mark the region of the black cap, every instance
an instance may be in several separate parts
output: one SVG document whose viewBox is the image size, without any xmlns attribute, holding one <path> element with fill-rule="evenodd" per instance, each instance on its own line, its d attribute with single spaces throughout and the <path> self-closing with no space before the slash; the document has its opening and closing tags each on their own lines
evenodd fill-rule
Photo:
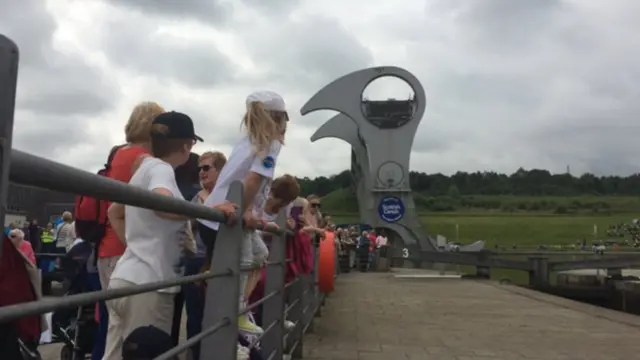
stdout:
<svg viewBox="0 0 640 360">
<path fill-rule="evenodd" d="M 165 136 L 168 138 L 179 139 L 192 139 L 200 141 L 204 141 L 201 137 L 195 134 L 193 122 L 189 116 L 179 112 L 172 111 L 163 113 L 155 117 L 152 124 L 161 124 L 168 127 L 169 131 Z"/>
<path fill-rule="evenodd" d="M 149 326 L 138 327 L 129 334 L 123 342 L 122 351 L 122 360 L 147 359 L 153 359 L 169 350 L 173 347 L 173 341 L 170 335 L 164 331 L 154 326 L 149 325 Z"/>
</svg>

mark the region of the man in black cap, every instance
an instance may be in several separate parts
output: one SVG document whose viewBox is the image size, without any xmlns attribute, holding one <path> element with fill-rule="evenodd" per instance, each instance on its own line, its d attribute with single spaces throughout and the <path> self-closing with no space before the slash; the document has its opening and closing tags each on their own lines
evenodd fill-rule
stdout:
<svg viewBox="0 0 640 360">
<path fill-rule="evenodd" d="M 114 203 L 109 208 L 109 221 L 119 238 L 126 241 L 127 247 L 112 273 L 109 284 L 109 289 L 115 289 L 174 279 L 180 275 L 180 263 L 181 251 L 177 239 L 188 219 L 184 216 Z M 134 173 L 128 184 L 157 194 L 183 200 L 183 196 L 176 182 L 174 169 L 188 161 L 194 143 L 203 140 L 195 134 L 192 120 L 187 115 L 176 112 L 169 112 L 158 115 L 153 121 L 151 131 L 151 152 L 153 156 L 146 156 L 136 161 L 133 166 Z M 135 329 L 151 325 L 168 334 L 171 332 L 174 309 L 174 298 L 180 286 L 108 301 L 109 325 L 104 360 L 121 359 L 123 342 Z M 230 218 L 237 207 L 228 203 L 215 208 L 222 211 Z M 168 343 L 173 344 L 170 338 Z"/>
<path fill-rule="evenodd" d="M 151 360 L 170 350 L 173 346 L 171 336 L 167 333 L 153 326 L 146 326 L 137 328 L 131 332 L 123 342 L 122 351 L 121 355 L 123 360 Z"/>
</svg>

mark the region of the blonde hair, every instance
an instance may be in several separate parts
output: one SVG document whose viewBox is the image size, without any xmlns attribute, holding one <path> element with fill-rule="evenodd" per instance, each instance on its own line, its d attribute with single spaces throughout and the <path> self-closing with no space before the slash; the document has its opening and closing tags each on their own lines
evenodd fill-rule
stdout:
<svg viewBox="0 0 640 360">
<path fill-rule="evenodd" d="M 73 217 L 71 213 L 72 212 L 66 211 L 62 213 L 62 220 L 66 222 L 71 222 L 73 219 Z"/>
<path fill-rule="evenodd" d="M 211 159 L 213 167 L 218 171 L 220 171 L 225 164 L 226 164 L 227 160 L 226 156 L 221 152 L 217 151 L 213 152 L 209 151 L 204 153 L 199 157 L 198 161 L 199 163 L 205 160 L 207 160 Z"/>
<path fill-rule="evenodd" d="M 275 111 L 269 111 L 265 109 L 262 102 L 255 101 L 247 105 L 247 111 L 243 118 L 242 124 L 245 128 L 249 137 L 251 144 L 255 146 L 256 152 L 260 154 L 268 152 L 273 141 L 279 141 L 284 144 L 284 134 L 286 130 L 286 124 L 288 117 L 287 112 Z"/>
<path fill-rule="evenodd" d="M 302 207 L 304 209 L 307 205 L 308 207 L 308 201 L 303 197 L 298 197 L 292 202 L 292 206 L 298 207 Z"/>
<path fill-rule="evenodd" d="M 308 226 L 317 227 L 319 227 L 319 220 L 317 216 L 312 214 L 311 211 L 311 205 L 309 201 L 306 201 L 306 204 L 302 212 L 302 216 Z"/>
<path fill-rule="evenodd" d="M 152 123 L 152 120 L 158 115 L 165 112 L 164 108 L 154 102 L 142 102 L 134 107 L 134 108 L 125 127 L 125 132 L 126 142 L 132 144 L 149 142 Z"/>
</svg>

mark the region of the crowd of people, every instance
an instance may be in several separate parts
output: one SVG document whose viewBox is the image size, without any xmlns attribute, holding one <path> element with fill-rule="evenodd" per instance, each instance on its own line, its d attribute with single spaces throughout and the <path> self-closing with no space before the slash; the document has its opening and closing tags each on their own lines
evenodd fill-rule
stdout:
<svg viewBox="0 0 640 360">
<path fill-rule="evenodd" d="M 64 254 L 70 249 L 77 237 L 75 231 L 75 225 L 73 219 L 73 214 L 68 211 L 64 211 L 56 222 L 49 222 L 43 227 L 39 226 L 37 219 L 28 220 L 23 224 L 10 223 L 5 229 L 5 235 L 15 242 L 20 245 L 19 249 L 24 255 L 33 260 L 34 265 L 46 272 L 54 270 L 56 263 L 54 258 L 50 257 L 43 257 L 37 265 L 35 258 L 30 255 L 35 253 L 54 254 Z"/>
<path fill-rule="evenodd" d="M 192 152 L 193 145 L 204 140 L 196 134 L 194 123 L 187 114 L 166 110 L 155 102 L 144 102 L 134 108 L 125 127 L 126 144 L 113 147 L 109 155 L 108 170 L 103 175 L 155 193 L 159 195 L 205 205 L 224 213 L 228 225 L 241 221 L 245 230 L 241 243 L 240 265 L 256 268 L 251 272 L 241 274 L 238 307 L 243 308 L 262 293 L 265 279 L 264 267 L 268 259 L 271 237 L 268 233 L 254 230 L 260 224 L 276 230 L 275 219 L 282 208 L 287 215 L 287 226 L 296 234 L 287 238 L 287 247 L 291 243 L 294 259 L 287 266 L 287 281 L 293 280 L 296 274 L 311 271 L 313 238 L 323 238 L 326 231 L 335 232 L 330 217 L 321 215 L 321 199 L 316 196 L 300 197 L 300 188 L 294 175 L 274 176 L 285 137 L 289 118 L 282 96 L 270 91 L 258 91 L 248 96 L 242 124 L 245 134 L 227 155 L 219 151 L 208 151 L 199 155 Z M 94 245 L 95 268 L 93 289 L 119 289 L 209 271 L 220 223 L 205 219 L 193 219 L 180 215 L 113 203 L 108 205 L 108 219 L 105 223 L 103 236 Z M 191 284 L 97 303 L 95 312 L 99 325 L 94 341 L 92 358 L 106 360 L 152 358 L 178 344 L 183 307 L 186 311 L 186 336 L 191 337 L 201 332 L 205 298 L 202 284 Z M 88 228 L 66 211 L 59 225 L 48 224 L 45 229 L 31 230 L 38 224 L 33 221 L 26 230 L 11 229 L 7 237 L 35 264 L 34 252 L 55 253 L 67 251 L 90 236 Z M 238 358 L 259 359 L 259 353 L 246 347 L 248 340 L 262 334 L 260 318 L 250 312 L 239 316 Z M 243 183 L 243 203 L 247 205 L 243 213 L 238 213 L 238 206 L 226 200 L 230 186 L 235 180 Z M 199 345 L 190 349 L 191 359 L 200 360 Z M 341 244 L 351 241 L 340 229 L 336 237 Z M 39 268 L 48 270 L 50 263 L 40 263 Z M 155 337 L 142 343 L 135 339 Z"/>
<path fill-rule="evenodd" d="M 336 236 L 339 253 L 343 256 L 348 256 L 348 264 L 349 268 L 358 269 L 362 272 L 366 272 L 372 270 L 377 270 L 378 265 L 377 261 L 382 258 L 383 259 L 387 258 L 387 254 L 389 241 L 383 230 L 379 230 L 359 231 L 355 225 L 344 228 L 337 227 L 336 232 Z"/>
</svg>

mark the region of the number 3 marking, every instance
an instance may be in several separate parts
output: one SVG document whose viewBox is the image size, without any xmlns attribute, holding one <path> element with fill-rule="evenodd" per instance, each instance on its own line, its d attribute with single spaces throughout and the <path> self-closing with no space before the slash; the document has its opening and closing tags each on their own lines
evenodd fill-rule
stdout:
<svg viewBox="0 0 640 360">
<path fill-rule="evenodd" d="M 407 248 L 403 248 L 402 251 L 402 257 L 404 258 L 408 258 L 409 256 L 409 250 Z"/>
</svg>

